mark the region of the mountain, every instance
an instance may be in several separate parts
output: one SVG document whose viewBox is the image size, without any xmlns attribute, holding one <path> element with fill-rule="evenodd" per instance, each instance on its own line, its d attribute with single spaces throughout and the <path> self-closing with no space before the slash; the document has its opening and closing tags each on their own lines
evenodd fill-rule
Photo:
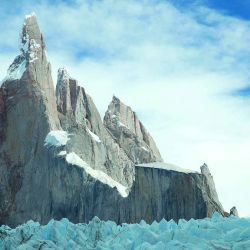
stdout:
<svg viewBox="0 0 250 250">
<path fill-rule="evenodd" d="M 21 35 L 20 53 L 10 66 L 0 89 L 0 169 L 1 173 L 0 182 L 0 223 L 15 226 L 31 219 L 46 224 L 51 218 L 58 219 L 65 217 L 74 222 L 89 222 L 95 215 L 104 220 L 112 220 L 118 223 L 126 223 L 139 222 L 142 218 L 148 222 L 161 219 L 202 218 L 212 215 L 214 211 L 225 213 L 218 199 L 213 179 L 206 165 L 202 166 L 201 173 L 183 169 L 163 162 L 161 156 L 153 139 L 132 109 L 121 102 L 118 98 L 114 97 L 108 108 L 103 121 L 92 99 L 64 67 L 59 69 L 57 83 L 55 92 L 51 74 L 51 66 L 47 59 L 45 43 L 36 20 L 36 16 L 34 14 L 26 16 Z"/>
</svg>

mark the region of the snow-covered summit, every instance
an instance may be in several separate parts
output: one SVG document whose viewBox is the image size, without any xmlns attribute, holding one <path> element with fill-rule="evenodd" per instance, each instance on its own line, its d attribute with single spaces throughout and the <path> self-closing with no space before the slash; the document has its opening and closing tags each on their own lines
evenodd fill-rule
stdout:
<svg viewBox="0 0 250 250">
<path fill-rule="evenodd" d="M 192 170 L 179 167 L 173 164 L 161 162 L 155 162 L 151 163 L 144 163 L 136 165 L 136 166 L 140 167 L 151 168 L 155 168 L 168 170 L 173 171 L 184 173 L 197 173 L 197 171 Z"/>
</svg>

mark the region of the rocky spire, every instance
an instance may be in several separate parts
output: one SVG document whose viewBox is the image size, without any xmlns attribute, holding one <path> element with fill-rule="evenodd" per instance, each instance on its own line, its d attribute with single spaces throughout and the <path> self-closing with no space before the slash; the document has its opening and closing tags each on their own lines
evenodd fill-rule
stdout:
<svg viewBox="0 0 250 250">
<path fill-rule="evenodd" d="M 68 150 L 78 153 L 92 168 L 101 170 L 117 181 L 122 183 L 127 186 L 131 186 L 134 178 L 134 168 L 133 164 L 126 154 L 113 139 L 104 126 L 100 115 L 92 99 L 85 91 L 85 89 L 78 84 L 77 80 L 71 77 L 66 68 L 60 68 L 58 71 L 58 79 L 56 88 L 57 106 L 61 124 L 64 130 L 70 131 L 72 135 L 71 142 L 73 142 Z"/>
<path fill-rule="evenodd" d="M 69 85 L 70 77 L 66 68 L 60 68 L 58 71 L 57 80 L 56 91 L 57 105 L 58 111 L 65 115 L 66 113 L 70 111 L 72 112 L 73 111 L 71 105 L 70 87 Z"/>
<path fill-rule="evenodd" d="M 12 124 L 7 127 L 6 132 L 6 147 L 12 149 L 16 149 L 16 155 L 12 154 L 12 160 L 24 162 L 28 160 L 33 152 L 37 151 L 37 147 L 43 145 L 43 141 L 47 133 L 51 130 L 55 130 L 60 128 L 56 105 L 56 101 L 53 82 L 52 80 L 50 63 L 46 59 L 45 44 L 34 13 L 27 15 L 25 19 L 20 37 L 20 54 L 15 58 L 13 63 L 9 67 L 7 75 L 3 81 L 2 88 L 4 106 L 8 111 L 5 118 L 7 124 Z"/>
<path fill-rule="evenodd" d="M 27 15 L 24 22 L 20 36 L 20 41 L 19 45 L 20 53 L 15 59 L 8 69 L 7 75 L 3 81 L 19 80 L 24 77 L 26 71 L 31 67 L 40 62 L 43 61 L 47 63 L 45 52 L 45 44 L 43 40 L 43 37 L 40 31 L 35 14 L 33 12 L 31 15 Z"/>
<path fill-rule="evenodd" d="M 206 190 L 205 191 L 204 195 L 207 196 L 206 200 L 211 200 L 217 205 L 219 209 L 223 211 L 224 210 L 219 200 L 218 195 L 216 190 L 214 181 L 207 164 L 205 163 L 199 168 L 201 169 L 201 173 L 203 178 L 203 184 L 206 188 L 202 190 Z M 214 208 L 215 207 L 211 208 L 214 209 Z M 211 212 L 210 212 L 211 214 L 213 213 Z"/>
<path fill-rule="evenodd" d="M 43 37 L 40 31 L 40 29 L 38 25 L 35 13 L 30 14 L 32 15 L 27 15 L 25 19 L 20 37 L 20 49 L 22 53 L 25 57 L 27 63 L 31 63 L 39 59 L 43 59 L 45 55 L 45 44 L 43 40 Z"/>
<path fill-rule="evenodd" d="M 114 95 L 112 100 L 108 107 L 108 109 L 105 114 L 104 120 L 104 124 L 118 143 L 125 151 L 131 160 L 136 164 L 141 163 L 158 162 L 162 161 L 160 153 L 153 139 L 144 126 L 138 118 L 136 114 L 131 108 L 120 101 L 121 100 Z"/>
</svg>

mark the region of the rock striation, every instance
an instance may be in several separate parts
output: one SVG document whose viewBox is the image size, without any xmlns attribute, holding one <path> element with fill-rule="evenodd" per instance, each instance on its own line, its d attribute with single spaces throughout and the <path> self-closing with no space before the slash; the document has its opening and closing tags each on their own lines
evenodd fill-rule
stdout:
<svg viewBox="0 0 250 250">
<path fill-rule="evenodd" d="M 32 15 L 26 16 L 21 35 L 20 53 L 11 65 L 0 89 L 0 223 L 15 226 L 30 219 L 46 224 L 51 218 L 60 219 L 67 216 L 72 222 L 86 222 L 97 216 L 104 220 L 113 220 L 118 223 L 127 222 L 139 222 L 142 218 L 148 222 L 161 219 L 200 218 L 211 216 L 214 211 L 224 212 L 219 202 L 212 177 L 206 165 L 201 168 L 201 173 L 192 172 L 162 163 L 162 159 L 154 141 L 131 108 L 122 103 L 118 98 L 114 97 L 107 111 L 103 122 L 97 109 L 92 99 L 78 83 L 75 79 L 71 77 L 65 68 L 59 69 L 56 93 L 54 91 L 50 64 L 47 60 L 44 40 L 37 23 L 36 16 Z"/>
</svg>

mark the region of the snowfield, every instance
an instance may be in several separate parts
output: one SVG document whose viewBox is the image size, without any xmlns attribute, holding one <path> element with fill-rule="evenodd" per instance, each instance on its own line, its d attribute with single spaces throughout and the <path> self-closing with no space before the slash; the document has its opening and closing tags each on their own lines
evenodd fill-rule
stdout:
<svg viewBox="0 0 250 250">
<path fill-rule="evenodd" d="M 196 220 L 192 219 L 188 221 L 180 220 L 177 225 L 173 220 L 168 222 L 164 219 L 158 223 L 154 222 L 150 225 L 143 221 L 139 224 L 127 224 L 117 225 L 113 222 L 109 221 L 105 222 L 100 220 L 96 217 L 88 224 L 76 224 L 70 223 L 66 218 L 59 221 L 52 220 L 46 225 L 42 226 L 38 223 L 30 221 L 14 229 L 4 226 L 0 226 L 0 249 L 58 249 L 120 249 L 118 250 L 127 249 L 150 250 L 155 249 L 159 250 L 164 249 L 198 249 L 196 250 L 205 249 L 237 249 L 241 250 L 246 249 L 250 249 L 250 218 L 239 218 L 232 216 L 228 218 L 224 218 L 216 212 L 211 219 Z"/>
</svg>

